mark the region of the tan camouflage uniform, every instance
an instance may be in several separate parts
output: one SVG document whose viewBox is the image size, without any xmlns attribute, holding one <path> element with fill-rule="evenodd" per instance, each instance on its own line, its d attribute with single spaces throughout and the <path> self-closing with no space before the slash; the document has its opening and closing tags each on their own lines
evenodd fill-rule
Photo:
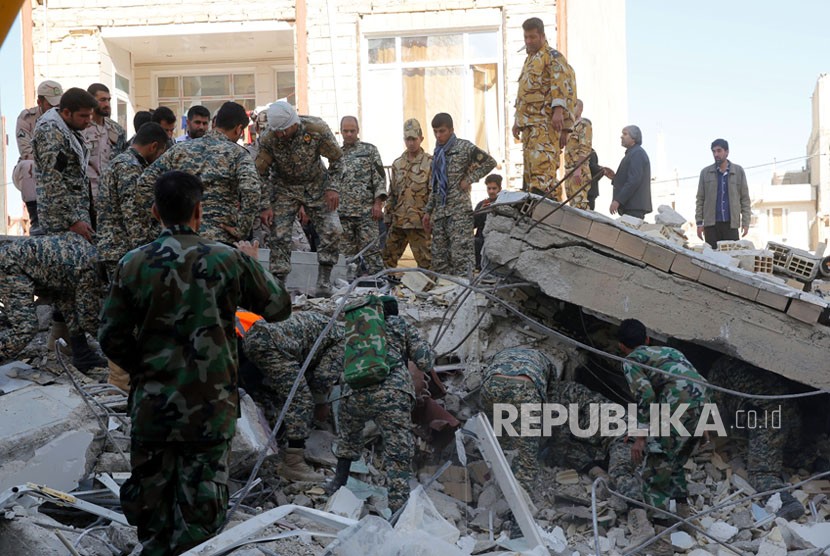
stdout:
<svg viewBox="0 0 830 556">
<path fill-rule="evenodd" d="M 433 156 L 430 194 L 424 211 L 430 215 L 432 227 L 432 268 L 435 272 L 459 276 L 466 275 L 474 263 L 474 221 L 470 193 L 461 189 L 460 185 L 463 180 L 473 184 L 486 176 L 496 165 L 496 160 L 486 152 L 467 140 L 455 138 L 455 143 L 446 153 L 448 182 L 445 200 L 442 196 L 435 175 L 435 160 Z"/>
<path fill-rule="evenodd" d="M 110 118 L 104 117 L 103 125 L 98 124 L 93 120 L 89 126 L 81 133 L 90 151 L 90 158 L 87 172 L 90 182 L 93 199 L 97 198 L 99 182 L 102 175 L 114 157 L 123 152 L 127 146 L 126 132 L 119 124 Z"/>
<path fill-rule="evenodd" d="M 575 73 L 563 55 L 545 43 L 540 50 L 526 58 L 519 79 L 518 93 L 515 105 L 515 122 L 521 130 L 521 135 L 523 146 L 524 190 L 536 189 L 546 193 L 555 185 L 561 150 L 559 142 L 559 133 L 554 130 L 551 124 L 554 107 L 561 106 L 564 110 L 564 120 L 563 129 L 571 130 L 573 123 L 573 116 L 577 97 Z"/>
<path fill-rule="evenodd" d="M 300 207 L 304 207 L 321 239 L 318 248 L 318 260 L 321 265 L 335 266 L 339 255 L 339 241 L 342 231 L 337 211 L 329 212 L 325 207 L 324 194 L 326 190 L 338 191 L 342 169 L 342 151 L 329 127 L 322 119 L 311 116 L 300 116 L 300 124 L 292 139 L 281 141 L 272 129 L 266 132 L 259 139 L 259 152 L 256 159 L 256 166 L 263 181 L 262 210 L 272 209 L 274 213 L 268 244 L 271 251 L 270 270 L 276 276 L 285 277 L 291 269 L 289 248 L 293 224 Z M 328 171 L 323 165 L 321 155 L 329 160 Z"/>
<path fill-rule="evenodd" d="M 261 183 L 252 159 L 244 148 L 231 141 L 220 130 L 212 130 L 197 140 L 178 143 L 147 168 L 140 180 L 136 190 L 137 210 L 145 214 L 144 224 L 149 231 L 132 240 L 138 245 L 152 241 L 159 233 L 160 227 L 152 217 L 150 212 L 153 202 L 153 186 L 158 177 L 167 171 L 176 170 L 183 171 L 199 177 L 205 186 L 202 204 L 203 215 L 199 235 L 204 238 L 229 244 L 247 238 L 259 213 Z"/>
<path fill-rule="evenodd" d="M 589 119 L 581 118 L 573 125 L 573 131 L 569 134 L 564 155 L 566 173 L 576 166 L 581 159 L 590 155 L 592 148 L 592 125 Z M 588 194 L 592 177 L 587 160 L 566 182 L 566 194 L 568 198 L 584 185 L 582 191 L 571 200 L 570 205 L 585 210 L 589 209 Z"/>
<path fill-rule="evenodd" d="M 372 217 L 371 211 L 373 203 L 378 199 L 382 200 L 386 199 L 386 177 L 380 154 L 374 145 L 359 140 L 353 145 L 343 145 L 343 167 L 342 180 L 339 185 L 340 201 L 338 212 L 343 230 L 339 251 L 348 257 L 355 255 L 373 241 L 375 245 L 362 254 L 367 274 L 373 274 L 383 269 L 383 263 L 378 242 L 378 224 Z"/>
<path fill-rule="evenodd" d="M 16 127 L 16 137 L 19 154 L 19 159 L 13 171 L 13 184 L 21 191 L 23 203 L 37 200 L 36 184 L 32 141 L 36 123 L 42 114 L 39 106 L 23 110 L 18 117 Z"/>
<path fill-rule="evenodd" d="M 406 151 L 393 162 L 390 185 L 389 196 L 386 202 L 385 217 L 388 228 L 386 247 L 383 254 L 384 262 L 388 268 L 395 268 L 408 243 L 418 266 L 427 269 L 431 269 L 431 239 L 424 229 L 422 221 L 429 194 L 431 172 L 430 168 L 432 157 L 421 149 L 414 159 L 410 160 Z"/>
</svg>

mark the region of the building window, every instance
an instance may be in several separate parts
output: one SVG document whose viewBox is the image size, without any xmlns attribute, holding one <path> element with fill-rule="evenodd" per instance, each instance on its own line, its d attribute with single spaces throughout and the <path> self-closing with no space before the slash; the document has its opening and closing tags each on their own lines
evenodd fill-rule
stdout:
<svg viewBox="0 0 830 556">
<path fill-rule="evenodd" d="M 283 99 L 290 103 L 291 105 L 296 106 L 295 75 L 293 70 L 277 70 L 276 73 L 277 95 L 277 99 Z"/>
<path fill-rule="evenodd" d="M 770 209 L 767 209 L 768 227 L 770 234 L 779 237 L 783 236 L 787 226 L 787 222 L 788 210 L 781 208 L 774 208 Z"/>
<path fill-rule="evenodd" d="M 224 102 L 231 101 L 237 102 L 250 111 L 256 107 L 256 98 L 255 75 L 251 73 L 224 73 L 222 74 L 156 76 L 156 94 L 158 101 L 158 106 L 167 106 L 180 118 L 181 122 L 180 128 L 183 129 L 187 110 L 191 107 L 197 105 L 203 105 L 214 115 Z"/>
<path fill-rule="evenodd" d="M 399 154 L 402 146 L 402 124 L 406 119 L 417 118 L 425 133 L 424 149 L 434 149 L 434 138 L 430 129 L 431 118 L 438 112 L 447 112 L 453 117 L 456 134 L 472 141 L 498 159 L 503 159 L 504 128 L 500 105 L 501 59 L 499 30 L 373 37 L 365 40 L 365 75 L 363 91 L 363 126 L 366 139 L 387 149 L 385 157 Z M 399 103 L 388 101 L 396 98 L 402 99 Z"/>
</svg>

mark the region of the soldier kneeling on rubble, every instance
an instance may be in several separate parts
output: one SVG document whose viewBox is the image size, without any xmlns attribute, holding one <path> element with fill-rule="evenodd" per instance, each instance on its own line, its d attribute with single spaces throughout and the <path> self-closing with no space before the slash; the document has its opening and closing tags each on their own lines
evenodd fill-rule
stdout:
<svg viewBox="0 0 830 556">
<path fill-rule="evenodd" d="M 286 399 L 305 360 L 330 319 L 324 315 L 308 311 L 293 313 L 287 320 L 275 323 L 256 321 L 244 336 L 244 353 L 261 372 L 262 386 L 256 389 L 248 386 L 251 397 L 262 406 L 267 417 L 274 423 Z M 340 375 L 342 369 L 344 328 L 341 324 L 335 324 L 323 340 L 306 370 L 293 399 L 292 408 L 286 413 L 284 425 L 288 445 L 277 471 L 282 478 L 293 481 L 322 482 L 325 477 L 313 469 L 305 460 L 305 446 L 315 413 L 319 416 L 326 412 L 328 394 Z"/>
<path fill-rule="evenodd" d="M 34 302 L 35 293 L 48 295 L 66 320 L 72 352 L 72 363 L 80 371 L 85 372 L 96 366 L 106 366 L 107 362 L 88 345 L 85 332 L 98 335 L 98 318 L 106 277 L 99 272 L 95 248 L 81 236 L 71 231 L 59 234 L 16 239 L 0 246 L 0 301 L 3 305 L 4 326 L 0 333 L 0 354 L 5 358 L 13 357 L 23 350 L 37 332 L 38 323 Z"/>
<path fill-rule="evenodd" d="M 408 482 L 412 475 L 412 462 L 415 450 L 411 424 L 411 412 L 416 401 L 412 378 L 406 362 L 411 361 L 428 375 L 434 368 L 434 352 L 415 327 L 409 325 L 398 313 L 397 301 L 392 297 L 367 296 L 363 301 L 353 304 L 346 309 L 346 341 L 344 363 L 344 379 L 349 388 L 345 393 L 339 412 L 340 429 L 336 453 L 338 460 L 335 478 L 325 486 L 331 494 L 347 482 L 352 462 L 358 460 L 361 455 L 364 443 L 362 434 L 366 421 L 373 420 L 380 430 L 383 440 L 383 455 L 386 485 L 388 489 L 389 509 L 395 512 L 405 504 L 409 493 Z"/>
</svg>

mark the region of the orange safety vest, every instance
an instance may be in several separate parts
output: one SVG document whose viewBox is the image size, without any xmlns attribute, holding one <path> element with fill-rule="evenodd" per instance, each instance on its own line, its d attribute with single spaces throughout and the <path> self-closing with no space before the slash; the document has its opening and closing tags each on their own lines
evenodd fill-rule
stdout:
<svg viewBox="0 0 830 556">
<path fill-rule="evenodd" d="M 237 335 L 241 338 L 243 338 L 252 325 L 256 322 L 264 318 L 259 315 L 247 311 L 237 310 L 235 316 L 235 327 Z"/>
</svg>

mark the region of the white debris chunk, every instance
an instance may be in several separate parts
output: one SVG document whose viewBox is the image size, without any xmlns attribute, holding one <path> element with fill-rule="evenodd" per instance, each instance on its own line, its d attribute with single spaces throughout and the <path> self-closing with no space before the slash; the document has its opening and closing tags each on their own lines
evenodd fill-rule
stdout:
<svg viewBox="0 0 830 556">
<path fill-rule="evenodd" d="M 735 527 L 723 521 L 717 521 L 709 527 L 707 531 L 708 534 L 722 542 L 728 542 L 740 531 Z"/>
<path fill-rule="evenodd" d="M 678 531 L 671 534 L 671 544 L 675 547 L 681 550 L 686 550 L 691 549 L 695 544 L 695 540 L 687 533 L 682 531 Z"/>
<path fill-rule="evenodd" d="M 661 224 L 672 227 L 680 227 L 687 223 L 686 218 L 667 205 L 660 205 L 658 208 L 658 213 L 655 217 L 655 222 Z"/>
</svg>

